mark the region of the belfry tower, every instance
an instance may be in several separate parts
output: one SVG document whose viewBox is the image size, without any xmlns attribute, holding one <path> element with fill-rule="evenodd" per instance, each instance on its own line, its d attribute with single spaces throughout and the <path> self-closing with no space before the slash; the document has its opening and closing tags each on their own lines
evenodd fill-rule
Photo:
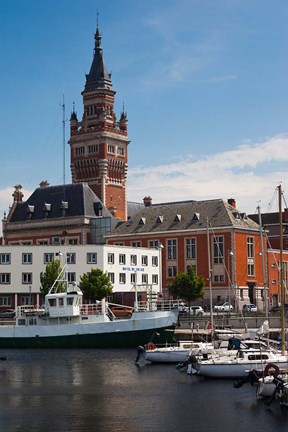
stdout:
<svg viewBox="0 0 288 432">
<path fill-rule="evenodd" d="M 111 76 L 108 72 L 104 63 L 101 42 L 101 37 L 98 26 L 94 36 L 95 42 L 94 55 L 90 71 L 86 76 L 85 88 L 82 93 L 84 108 L 82 121 L 78 121 L 74 107 L 70 120 L 70 151 L 72 183 L 87 183 L 98 197 L 114 216 L 123 220 L 127 220 L 126 189 L 126 181 L 128 166 L 128 149 L 127 118 L 124 107 L 118 122 L 114 110 L 114 98 L 116 93 L 112 88 Z"/>
</svg>

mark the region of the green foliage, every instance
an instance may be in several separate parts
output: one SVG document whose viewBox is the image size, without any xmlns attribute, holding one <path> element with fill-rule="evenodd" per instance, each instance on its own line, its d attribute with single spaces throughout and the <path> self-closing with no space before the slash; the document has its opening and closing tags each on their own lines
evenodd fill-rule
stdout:
<svg viewBox="0 0 288 432">
<path fill-rule="evenodd" d="M 112 294 L 113 286 L 110 281 L 108 275 L 100 269 L 91 269 L 91 272 L 84 274 L 80 278 L 79 287 L 83 293 L 85 297 L 89 302 L 93 303 L 97 300 L 101 300 L 105 297 Z"/>
<path fill-rule="evenodd" d="M 188 302 L 189 306 L 191 302 L 199 298 L 203 298 L 204 294 L 205 278 L 202 276 L 197 276 L 193 267 L 189 267 L 187 273 L 183 272 L 177 274 L 173 280 L 169 285 L 170 294 L 178 298 L 184 299 Z"/>
<path fill-rule="evenodd" d="M 61 272 L 61 265 L 59 260 L 53 260 L 47 264 L 45 272 L 41 272 L 40 275 L 40 279 L 41 285 L 40 290 L 44 297 L 47 294 Z M 55 287 L 55 291 L 59 292 L 63 292 L 65 290 L 65 286 L 64 282 L 59 281 Z"/>
</svg>

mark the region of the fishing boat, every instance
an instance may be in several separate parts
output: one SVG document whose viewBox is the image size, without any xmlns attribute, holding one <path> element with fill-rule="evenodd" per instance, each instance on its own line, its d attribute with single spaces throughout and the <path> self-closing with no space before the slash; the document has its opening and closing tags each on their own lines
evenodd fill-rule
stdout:
<svg viewBox="0 0 288 432">
<path fill-rule="evenodd" d="M 16 319 L 13 325 L 0 325 L 0 348 L 112 348 L 133 347 L 146 342 L 151 334 L 156 331 L 159 335 L 159 341 L 166 342 L 168 337 L 173 335 L 173 331 L 166 333 L 166 329 L 174 330 L 179 315 L 175 309 L 151 310 L 149 303 L 140 306 L 136 304 L 134 308 L 130 308 L 131 312 L 124 317 L 118 318 L 113 312 L 113 308 L 104 299 L 96 304 L 82 304 L 83 293 L 79 289 L 69 291 L 68 284 L 64 292 L 56 292 L 56 282 L 65 280 L 66 267 L 64 266 L 60 274 L 48 293 L 45 297 L 45 303 L 43 307 L 35 306 L 19 306 L 16 311 Z"/>
</svg>

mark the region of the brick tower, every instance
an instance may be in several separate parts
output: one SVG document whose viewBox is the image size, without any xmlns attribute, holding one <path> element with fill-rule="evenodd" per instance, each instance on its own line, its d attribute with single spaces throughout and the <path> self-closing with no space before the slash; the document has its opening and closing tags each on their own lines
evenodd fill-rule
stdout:
<svg viewBox="0 0 288 432">
<path fill-rule="evenodd" d="M 82 121 L 78 121 L 74 108 L 70 120 L 70 150 L 72 183 L 87 183 L 113 215 L 123 220 L 127 220 L 126 189 L 126 181 L 128 166 L 128 149 L 127 118 L 124 107 L 118 122 L 114 110 L 114 98 L 116 93 L 112 88 L 111 76 L 108 72 L 104 63 L 101 42 L 101 35 L 97 24 L 96 34 L 94 35 L 95 43 L 94 55 L 90 71 L 86 76 L 85 88 L 82 93 L 84 108 Z"/>
</svg>

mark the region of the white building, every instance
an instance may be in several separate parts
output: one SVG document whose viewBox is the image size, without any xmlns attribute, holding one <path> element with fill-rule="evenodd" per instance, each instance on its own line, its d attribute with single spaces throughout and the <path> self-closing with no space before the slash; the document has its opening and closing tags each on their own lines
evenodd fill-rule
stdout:
<svg viewBox="0 0 288 432">
<path fill-rule="evenodd" d="M 47 263 L 54 259 L 60 259 L 66 252 L 67 262 L 67 277 L 72 286 L 79 284 L 80 278 L 83 274 L 89 272 L 93 268 L 99 268 L 108 274 L 113 287 L 114 299 L 123 304 L 127 300 L 135 298 L 135 288 L 137 291 L 139 300 L 145 299 L 147 293 L 155 295 L 161 291 L 160 272 L 161 261 L 160 252 L 154 248 L 146 248 L 109 245 L 67 245 L 64 252 L 64 246 L 22 246 L 0 246 L 0 308 L 15 308 L 20 305 L 31 304 L 41 304 L 42 300 L 40 292 L 40 273 L 45 271 Z"/>
</svg>

